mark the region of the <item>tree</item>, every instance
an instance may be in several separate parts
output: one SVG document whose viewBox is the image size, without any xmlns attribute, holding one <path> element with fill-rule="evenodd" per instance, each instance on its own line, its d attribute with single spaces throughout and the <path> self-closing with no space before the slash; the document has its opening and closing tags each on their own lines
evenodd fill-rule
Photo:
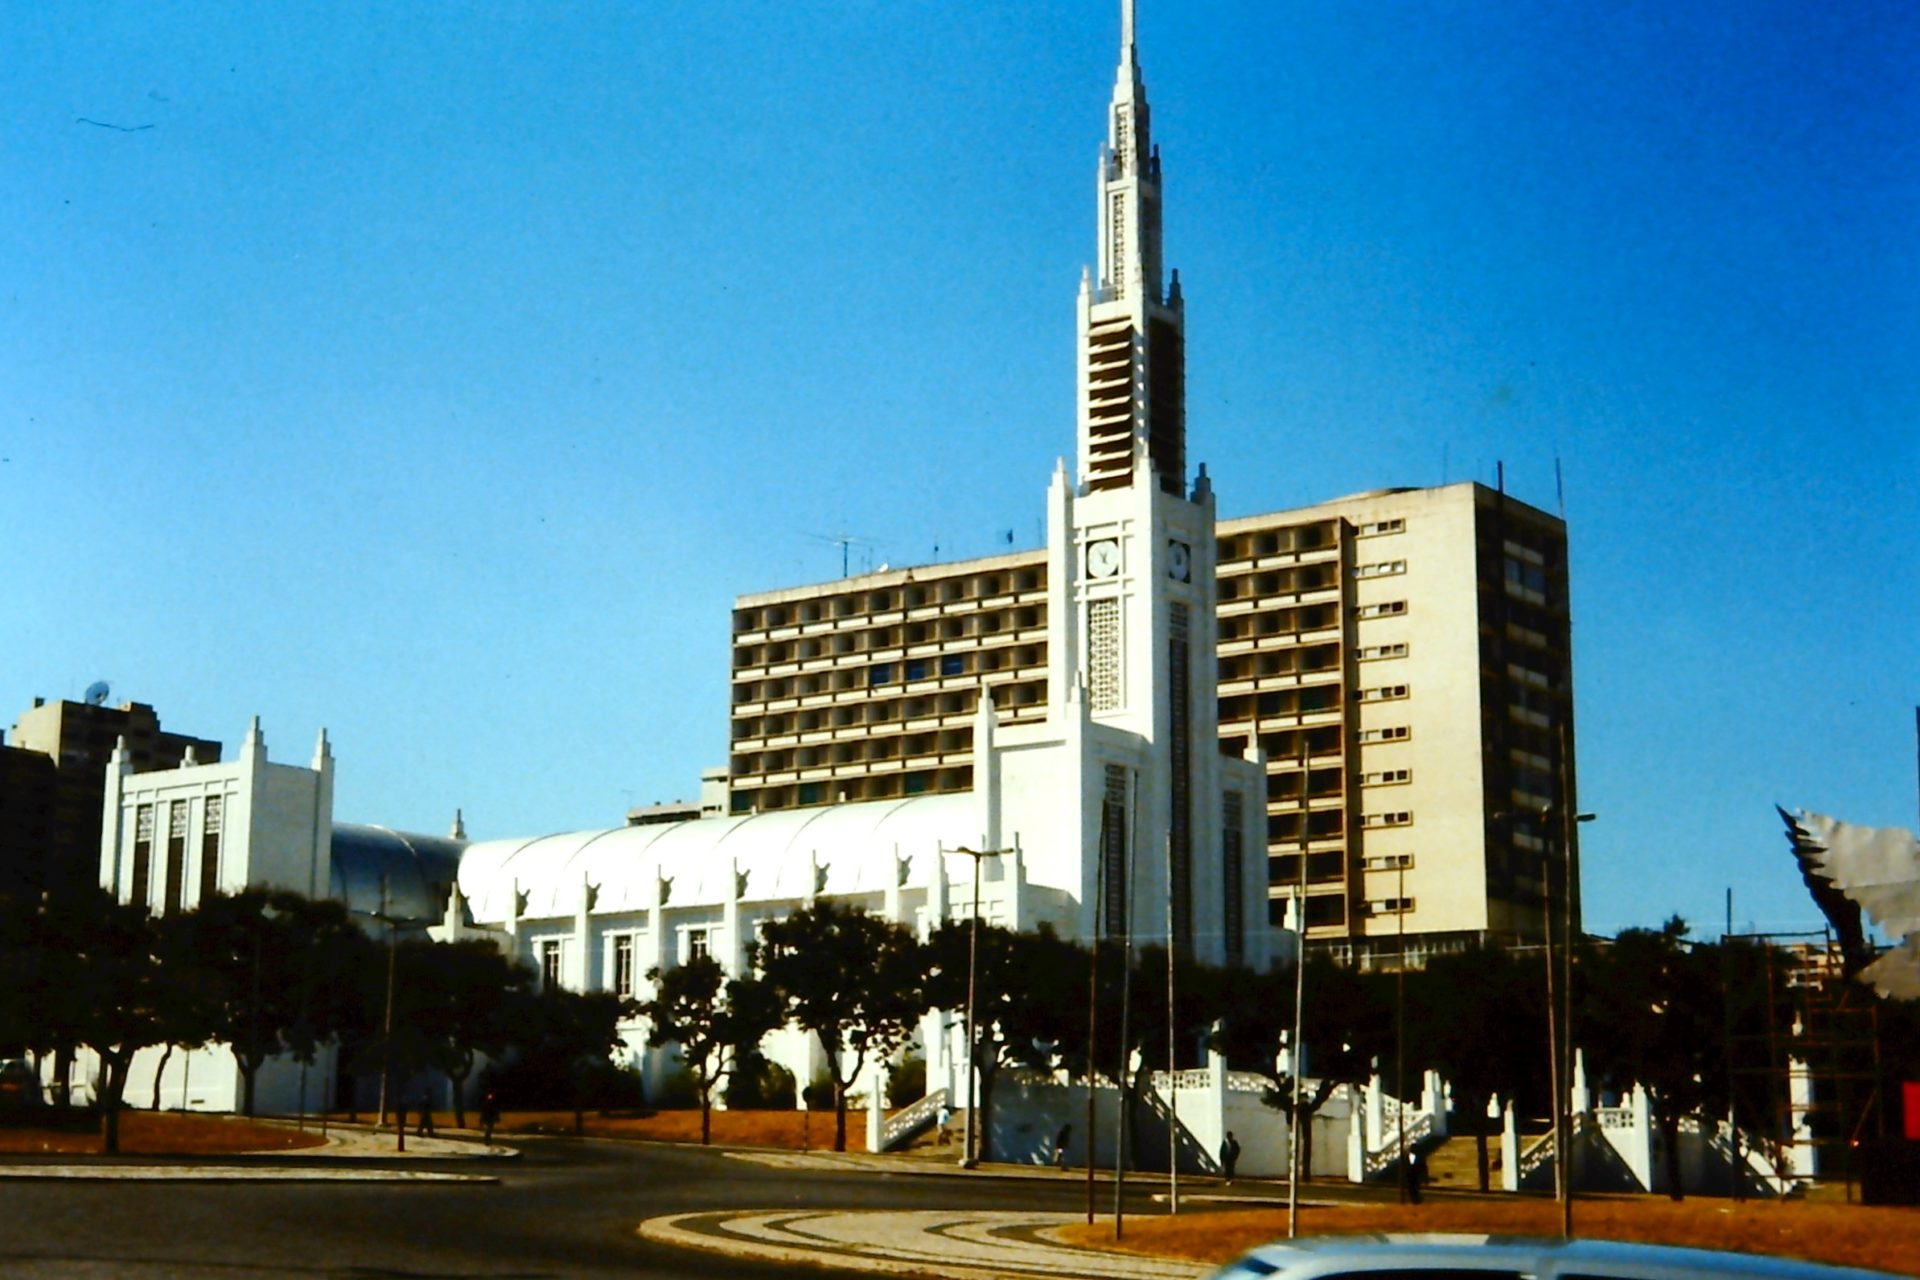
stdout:
<svg viewBox="0 0 1920 1280">
<path fill-rule="evenodd" d="M 175 1048 L 192 1049 L 205 1045 L 212 1037 L 216 1026 L 216 1008 L 210 993 L 214 986 L 197 943 L 191 917 L 170 916 L 156 922 L 164 980 L 170 988 L 170 998 L 162 1003 L 157 1013 L 164 1024 L 158 1029 L 164 1049 L 153 1074 L 150 1108 L 160 1111 L 166 1070 Z"/>
<path fill-rule="evenodd" d="M 971 1059 L 978 1078 L 979 1160 L 991 1160 L 993 1087 L 1001 1066 L 1052 1067 L 1064 1029 L 1084 1024 L 1087 952 L 1060 939 L 1047 924 L 1031 934 L 983 924 L 979 928 L 977 956 L 973 964 L 976 1025 Z M 963 1011 L 967 1002 L 972 922 L 948 920 L 934 930 L 926 945 L 924 999 L 929 1007 Z"/>
<path fill-rule="evenodd" d="M 312 901 L 294 893 L 251 888 L 232 894 L 212 894 L 184 918 L 208 986 L 203 994 L 213 1008 L 213 1035 L 228 1046 L 242 1077 L 244 1115 L 254 1115 L 257 1073 L 267 1059 L 285 1052 L 308 1064 L 344 1018 L 341 1001 L 347 998 L 333 979 L 352 968 L 351 957 L 364 956 L 368 948 L 339 903 Z"/>
<path fill-rule="evenodd" d="M 17 903 L 14 931 L 19 956 L 16 1012 L 21 1042 L 38 1056 L 52 1055 L 55 1063 L 54 1100 L 63 1112 L 70 1104 L 72 1067 L 77 1047 L 86 1042 L 93 1011 L 75 995 L 87 985 L 95 922 L 115 903 L 112 895 L 94 885 L 69 885 Z"/>
<path fill-rule="evenodd" d="M 1364 1086 L 1381 1058 L 1393 1050 L 1391 1000 L 1379 976 L 1360 973 L 1315 951 L 1307 955 L 1301 1052 L 1289 1056 L 1296 1066 L 1305 1059 L 1299 1113 L 1292 1116 L 1300 1136 L 1302 1177 L 1311 1175 L 1312 1119 L 1341 1085 Z M 1223 1001 L 1228 1009 L 1213 1042 L 1234 1067 L 1265 1075 L 1269 1084 L 1262 1097 L 1267 1106 L 1292 1113 L 1293 1077 L 1279 1068 L 1278 1052 L 1294 1024 L 1295 974 L 1289 965 L 1261 975 L 1239 970 L 1226 979 Z"/>
<path fill-rule="evenodd" d="M 1475 1141 L 1479 1190 L 1490 1189 L 1489 1126 L 1487 1112 L 1495 1095 L 1522 1105 L 1550 1105 L 1542 1064 L 1546 1039 L 1544 977 L 1539 966 L 1497 947 L 1474 947 L 1462 952 L 1434 955 L 1424 970 L 1406 974 L 1406 1022 L 1409 1061 L 1438 1070 L 1452 1085 L 1455 1112 L 1467 1117 Z"/>
<path fill-rule="evenodd" d="M 119 903 L 103 891 L 96 891 L 91 928 L 75 953 L 71 973 L 75 986 L 65 994 L 78 1014 L 77 1040 L 95 1051 L 101 1065 L 97 1102 L 102 1114 L 105 1151 L 119 1151 L 119 1112 L 131 1061 L 141 1049 L 160 1044 L 181 1025 L 174 1002 L 182 993 L 165 972 L 163 954 L 177 943 L 169 935 L 179 933 L 181 917 L 151 918 L 143 905 Z"/>
<path fill-rule="evenodd" d="M 1711 948 L 1688 945 L 1686 921 L 1675 915 L 1658 930 L 1630 929 L 1619 934 L 1610 946 L 1595 951 L 1589 961 L 1593 974 L 1580 1015 L 1600 1076 L 1615 1088 L 1624 1090 L 1637 1082 L 1646 1089 L 1656 1126 L 1661 1136 L 1668 1196 L 1683 1199 L 1679 1138 L 1680 1120 L 1725 1100 L 1724 1015 L 1718 954 Z"/>
<path fill-rule="evenodd" d="M 489 941 L 470 939 L 444 944 L 408 944 L 406 998 L 396 1000 L 396 1016 L 417 1034 L 422 1065 L 431 1065 L 446 1074 L 450 1082 L 456 1127 L 465 1128 L 465 1084 L 481 1054 L 496 1056 L 504 1052 L 526 1025 L 522 1010 L 533 979 L 531 970 L 510 960 Z"/>
<path fill-rule="evenodd" d="M 774 994 L 782 1019 L 815 1034 L 827 1059 L 833 1088 L 836 1124 L 835 1151 L 846 1150 L 846 1090 L 867 1060 L 884 1060 L 906 1042 L 926 1004 L 922 990 L 923 965 L 919 945 L 907 929 L 857 909 L 840 909 L 821 901 L 782 920 L 768 921 L 754 950 L 754 966 Z"/>
<path fill-rule="evenodd" d="M 1138 1105 L 1155 1070 L 1177 1071 L 1199 1047 L 1210 1040 L 1212 1026 L 1234 1003 L 1227 996 L 1228 972 L 1190 958 L 1172 956 L 1173 972 L 1169 983 L 1169 949 L 1154 944 L 1138 950 L 1129 998 L 1127 1060 L 1139 1062 L 1131 1079 L 1122 1079 L 1122 1098 L 1131 1149 L 1145 1154 L 1154 1149 L 1143 1144 L 1139 1126 L 1145 1118 Z M 1170 989 L 1175 1004 L 1169 1008 Z"/>
<path fill-rule="evenodd" d="M 740 1060 L 783 1020 L 775 996 L 764 984 L 750 977 L 726 980 L 720 964 L 709 956 L 699 956 L 672 970 L 650 969 L 646 977 L 654 987 L 654 998 L 639 1004 L 639 1011 L 650 1023 L 648 1043 L 652 1048 L 675 1043 L 699 1093 L 702 1145 L 710 1143 L 712 1095 Z"/>
<path fill-rule="evenodd" d="M 576 1133 L 583 1132 L 589 1085 L 596 1072 L 608 1069 L 610 1055 L 625 1044 L 619 1026 L 639 1014 L 637 1002 L 608 991 L 577 992 L 555 987 L 542 991 L 524 1006 L 532 1015 L 528 1025 L 536 1038 L 529 1048 L 529 1055 L 547 1064 L 570 1090 Z"/>
</svg>

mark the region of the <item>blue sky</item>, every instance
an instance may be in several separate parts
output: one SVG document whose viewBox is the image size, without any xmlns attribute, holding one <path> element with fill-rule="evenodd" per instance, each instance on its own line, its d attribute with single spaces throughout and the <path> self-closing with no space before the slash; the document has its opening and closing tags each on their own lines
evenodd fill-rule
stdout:
<svg viewBox="0 0 1920 1280">
<path fill-rule="evenodd" d="M 615 824 L 626 805 L 692 794 L 699 767 L 724 762 L 728 610 L 733 595 L 837 575 L 836 534 L 860 535 L 854 561 L 909 563 L 1037 544 L 1045 477 L 1073 442 L 1073 290 L 1093 250 L 1093 174 L 1115 54 L 1118 6 L 1098 0 L 979 4 L 663 1 L 623 5 L 11 5 L 0 41 L 0 459 L 0 717 L 105 678 L 179 730 L 236 741 L 257 712 L 276 758 L 303 760 L 325 724 L 339 757 L 338 818 L 438 831 L 458 805 L 479 837 Z M 1268 511 L 1386 485 L 1491 479 L 1552 510 L 1558 461 L 1573 541 L 1579 730 L 1588 924 L 1608 930 L 1678 913 L 1716 927 L 1733 886 L 1737 927 L 1812 928 L 1819 920 L 1787 861 L 1774 801 L 1881 824 L 1913 825 L 1920 448 L 1920 15 L 1903 3 L 1299 4 L 1142 0 L 1142 54 L 1166 167 L 1168 253 L 1189 298 L 1190 455 L 1210 462 L 1224 515 Z"/>
</svg>

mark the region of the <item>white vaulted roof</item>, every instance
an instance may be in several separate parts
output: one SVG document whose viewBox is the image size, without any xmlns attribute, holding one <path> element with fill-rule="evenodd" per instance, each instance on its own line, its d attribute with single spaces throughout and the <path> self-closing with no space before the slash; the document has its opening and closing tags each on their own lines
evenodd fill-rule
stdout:
<svg viewBox="0 0 1920 1280">
<path fill-rule="evenodd" d="M 814 892 L 813 867 L 827 870 L 823 895 L 878 894 L 902 882 L 897 859 L 909 859 L 908 883 L 923 884 L 939 848 L 981 841 L 974 795 L 954 793 L 767 813 L 482 842 L 470 844 L 461 860 L 458 882 L 475 923 L 497 923 L 513 918 L 513 892 L 527 895 L 522 918 L 570 917 L 578 910 L 582 883 L 596 885 L 595 914 L 643 910 L 652 905 L 656 876 L 671 882 L 666 903 L 676 909 L 703 905 L 804 899 Z M 734 882 L 736 872 L 746 876 L 743 892 Z"/>
</svg>

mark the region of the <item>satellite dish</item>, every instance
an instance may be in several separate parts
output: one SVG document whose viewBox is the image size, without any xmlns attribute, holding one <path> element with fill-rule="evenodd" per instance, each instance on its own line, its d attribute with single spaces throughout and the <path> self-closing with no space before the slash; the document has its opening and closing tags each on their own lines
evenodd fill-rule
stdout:
<svg viewBox="0 0 1920 1280">
<path fill-rule="evenodd" d="M 111 688 L 106 680 L 99 680 L 88 686 L 84 694 L 85 702 L 92 706 L 105 706 Z"/>
</svg>

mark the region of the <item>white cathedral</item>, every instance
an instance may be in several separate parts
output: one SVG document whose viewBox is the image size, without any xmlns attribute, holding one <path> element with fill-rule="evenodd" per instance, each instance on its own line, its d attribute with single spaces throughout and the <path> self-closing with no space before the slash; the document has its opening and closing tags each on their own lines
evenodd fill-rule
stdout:
<svg viewBox="0 0 1920 1280">
<path fill-rule="evenodd" d="M 1079 288 L 1078 437 L 1073 471 L 1061 461 L 1047 486 L 1048 685 L 1045 720 L 1002 726 L 984 693 L 976 714 L 971 791 L 468 843 L 458 824 L 448 838 L 333 823 L 334 762 L 323 731 L 309 767 L 270 763 L 257 720 L 234 761 L 135 774 L 120 754 L 109 768 L 100 873 L 109 889 L 162 911 L 192 908 L 202 892 L 264 886 L 341 898 L 356 910 L 418 919 L 437 940 L 485 936 L 556 985 L 645 996 L 645 972 L 707 953 L 740 974 L 759 925 L 819 900 L 865 909 L 926 934 L 943 920 L 972 918 L 1021 930 L 1049 924 L 1066 939 L 1129 936 L 1217 964 L 1267 965 L 1276 935 L 1268 923 L 1262 761 L 1222 754 L 1217 733 L 1214 498 L 1204 469 L 1187 474 L 1184 410 L 1184 308 L 1177 274 L 1163 273 L 1160 169 L 1134 40 L 1132 0 L 1123 0 L 1120 58 L 1100 167 L 1098 263 Z M 239 1089 L 231 1061 L 219 1047 L 173 1057 L 157 1094 L 166 1106 L 231 1108 Z M 922 1028 L 930 1085 L 965 1093 L 959 1032 L 937 1013 Z M 311 1090 L 297 1069 L 286 1063 L 261 1072 L 259 1102 L 267 1110 L 305 1110 Z M 786 1030 L 765 1047 L 803 1083 L 816 1074 L 812 1040 Z M 626 1030 L 627 1055 L 652 1081 L 667 1063 L 639 1023 Z M 127 1097 L 150 1097 L 159 1052 L 136 1062 Z"/>
</svg>

